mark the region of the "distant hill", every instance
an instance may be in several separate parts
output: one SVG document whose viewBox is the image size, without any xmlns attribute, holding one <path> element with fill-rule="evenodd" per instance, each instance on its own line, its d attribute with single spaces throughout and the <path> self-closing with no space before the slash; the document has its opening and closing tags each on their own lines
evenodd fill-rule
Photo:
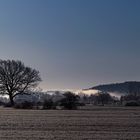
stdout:
<svg viewBox="0 0 140 140">
<path fill-rule="evenodd" d="M 120 83 L 110 84 L 101 85 L 97 86 L 87 89 L 88 90 L 98 90 L 108 92 L 123 93 L 123 94 L 134 93 L 140 94 L 140 82 L 133 81 L 129 81 L 129 82 Z"/>
</svg>

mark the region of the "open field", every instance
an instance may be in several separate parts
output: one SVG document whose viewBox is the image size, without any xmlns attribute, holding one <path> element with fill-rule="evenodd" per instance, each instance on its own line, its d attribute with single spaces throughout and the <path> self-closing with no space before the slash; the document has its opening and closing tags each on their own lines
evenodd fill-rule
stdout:
<svg viewBox="0 0 140 140">
<path fill-rule="evenodd" d="M 95 107 L 91 110 L 77 110 L 73 111 L 61 110 L 18 110 L 2 108 L 0 110 L 0 140 L 94 140 L 92 139 L 101 140 L 140 140 L 140 108 L 136 108 L 112 107 Z"/>
</svg>

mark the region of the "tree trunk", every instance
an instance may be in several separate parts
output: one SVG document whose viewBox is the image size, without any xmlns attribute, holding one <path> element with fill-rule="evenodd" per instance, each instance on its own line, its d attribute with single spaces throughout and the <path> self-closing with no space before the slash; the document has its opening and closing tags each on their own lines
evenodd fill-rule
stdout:
<svg viewBox="0 0 140 140">
<path fill-rule="evenodd" d="M 13 97 L 12 95 L 9 95 L 9 99 L 10 99 L 11 106 L 14 106 L 14 102 Z"/>
</svg>

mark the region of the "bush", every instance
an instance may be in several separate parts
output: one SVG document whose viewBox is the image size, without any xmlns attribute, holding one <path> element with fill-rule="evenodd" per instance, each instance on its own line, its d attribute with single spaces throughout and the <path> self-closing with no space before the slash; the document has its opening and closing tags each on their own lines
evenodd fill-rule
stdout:
<svg viewBox="0 0 140 140">
<path fill-rule="evenodd" d="M 0 101 L 0 106 L 4 106 L 6 104 L 2 101 Z"/>
<path fill-rule="evenodd" d="M 139 103 L 135 101 L 132 101 L 128 102 L 124 105 L 127 106 L 140 106 L 140 103 Z"/>
<path fill-rule="evenodd" d="M 76 106 L 85 106 L 87 104 L 80 102 L 76 104 L 78 105 Z"/>
<path fill-rule="evenodd" d="M 60 105 L 63 106 L 64 106 L 65 109 L 70 109 L 68 110 L 77 109 L 78 104 L 78 100 L 79 96 L 75 95 L 76 94 L 69 92 L 67 92 L 63 94 L 64 96 L 64 98 L 60 101 Z"/>
<path fill-rule="evenodd" d="M 50 99 L 51 100 L 45 100 L 43 104 L 43 109 L 56 109 L 56 106 L 54 102 Z"/>
<path fill-rule="evenodd" d="M 11 103 L 9 102 L 7 103 L 6 104 L 5 102 L 4 107 L 12 107 Z"/>
<path fill-rule="evenodd" d="M 28 101 L 26 101 L 19 103 L 15 103 L 14 108 L 19 109 L 33 109 L 34 104 L 33 103 Z"/>
</svg>

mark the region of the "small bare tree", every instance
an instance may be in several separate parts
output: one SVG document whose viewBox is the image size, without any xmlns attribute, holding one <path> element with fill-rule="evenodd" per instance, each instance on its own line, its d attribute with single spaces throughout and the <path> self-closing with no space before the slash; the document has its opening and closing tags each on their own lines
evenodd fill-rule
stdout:
<svg viewBox="0 0 140 140">
<path fill-rule="evenodd" d="M 14 105 L 14 97 L 18 95 L 18 94 L 22 94 L 24 92 L 37 86 L 38 84 L 41 80 L 39 73 L 40 72 L 36 70 L 29 67 L 26 67 L 21 61 L 9 60 L 0 60 L 0 94 L 3 95 L 8 95 L 12 106 Z"/>
</svg>

